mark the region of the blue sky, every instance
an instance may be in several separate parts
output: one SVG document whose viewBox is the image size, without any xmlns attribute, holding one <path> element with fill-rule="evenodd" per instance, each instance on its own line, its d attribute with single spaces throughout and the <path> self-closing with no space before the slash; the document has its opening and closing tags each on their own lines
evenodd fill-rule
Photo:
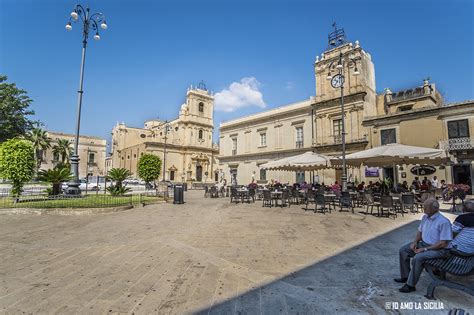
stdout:
<svg viewBox="0 0 474 315">
<path fill-rule="evenodd" d="M 377 91 L 390 87 L 393 91 L 420 85 L 422 78 L 429 76 L 450 103 L 474 98 L 473 33 L 473 1 L 465 0 L 437 1 L 293 1 L 287 0 L 221 1 L 150 1 L 91 0 L 80 2 L 106 14 L 109 29 L 102 32 L 99 43 L 90 39 L 87 52 L 81 133 L 109 138 L 111 129 L 118 120 L 132 126 L 142 126 L 144 120 L 159 117 L 163 119 L 175 118 L 184 99 L 187 87 L 204 80 L 210 90 L 225 96 L 235 91 L 250 92 L 250 96 L 233 107 L 215 112 L 216 129 L 221 121 L 302 100 L 315 94 L 313 67 L 314 57 L 324 51 L 333 21 L 344 27 L 349 40 L 359 40 L 363 48 L 371 53 L 375 66 Z M 74 129 L 81 54 L 81 37 L 79 24 L 74 24 L 71 33 L 63 28 L 76 1 L 0 0 L 0 72 L 29 92 L 36 115 L 51 130 L 72 133 Z"/>
</svg>

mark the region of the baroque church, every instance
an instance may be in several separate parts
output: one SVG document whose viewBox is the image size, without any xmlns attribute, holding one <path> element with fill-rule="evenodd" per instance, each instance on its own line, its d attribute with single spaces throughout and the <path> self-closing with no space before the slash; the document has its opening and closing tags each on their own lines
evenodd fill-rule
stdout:
<svg viewBox="0 0 474 315">
<path fill-rule="evenodd" d="M 112 140 L 111 155 L 108 162 L 108 168 L 126 168 L 138 179 L 137 166 L 140 156 L 146 153 L 154 154 L 160 157 L 165 180 L 180 182 L 214 182 L 216 178 L 216 172 L 218 148 L 213 142 L 213 136 L 214 124 L 213 120 L 214 102 L 213 96 L 202 82 L 196 88 L 191 87 L 187 90 L 185 103 L 181 106 L 178 118 L 171 121 L 164 121 L 157 119 L 145 121 L 143 128 L 127 126 L 123 123 L 119 123 L 112 129 Z"/>
</svg>

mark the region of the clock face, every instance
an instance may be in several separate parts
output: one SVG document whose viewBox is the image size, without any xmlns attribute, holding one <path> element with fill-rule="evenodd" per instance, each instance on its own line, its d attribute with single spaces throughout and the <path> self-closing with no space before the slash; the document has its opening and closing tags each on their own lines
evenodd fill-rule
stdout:
<svg viewBox="0 0 474 315">
<path fill-rule="evenodd" d="M 338 88 L 342 86 L 343 86 L 344 82 L 344 76 L 340 74 L 336 74 L 331 80 L 331 84 L 333 88 Z"/>
</svg>

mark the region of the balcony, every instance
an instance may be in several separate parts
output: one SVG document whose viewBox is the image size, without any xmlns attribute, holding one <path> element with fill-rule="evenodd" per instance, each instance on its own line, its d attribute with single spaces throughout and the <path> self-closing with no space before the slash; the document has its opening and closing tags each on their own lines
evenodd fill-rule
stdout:
<svg viewBox="0 0 474 315">
<path fill-rule="evenodd" d="M 296 141 L 295 145 L 296 143 L 296 148 L 303 148 L 304 146 L 304 145 L 303 141 Z"/>
<path fill-rule="evenodd" d="M 322 147 L 340 146 L 342 143 L 342 135 L 333 135 L 323 138 L 324 139 L 319 138 L 314 140 L 313 147 L 319 148 Z M 346 140 L 345 138 L 346 145 L 357 144 L 367 144 L 368 142 L 368 136 L 366 135 L 361 136 L 363 137 L 357 138 L 352 138 L 348 135 L 346 135 Z"/>
<path fill-rule="evenodd" d="M 455 151 L 470 150 L 474 149 L 474 138 L 470 137 L 465 137 L 461 138 L 451 138 L 453 139 L 439 141 L 439 148 L 443 150 L 451 151 Z"/>
</svg>

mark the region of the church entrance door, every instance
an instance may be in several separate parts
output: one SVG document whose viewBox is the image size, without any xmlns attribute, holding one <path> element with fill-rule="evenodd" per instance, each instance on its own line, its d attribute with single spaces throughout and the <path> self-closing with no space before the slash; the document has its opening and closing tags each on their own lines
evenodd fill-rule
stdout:
<svg viewBox="0 0 474 315">
<path fill-rule="evenodd" d="M 196 165 L 196 181 L 201 182 L 202 180 L 202 166 L 198 165 L 197 167 Z"/>
</svg>

